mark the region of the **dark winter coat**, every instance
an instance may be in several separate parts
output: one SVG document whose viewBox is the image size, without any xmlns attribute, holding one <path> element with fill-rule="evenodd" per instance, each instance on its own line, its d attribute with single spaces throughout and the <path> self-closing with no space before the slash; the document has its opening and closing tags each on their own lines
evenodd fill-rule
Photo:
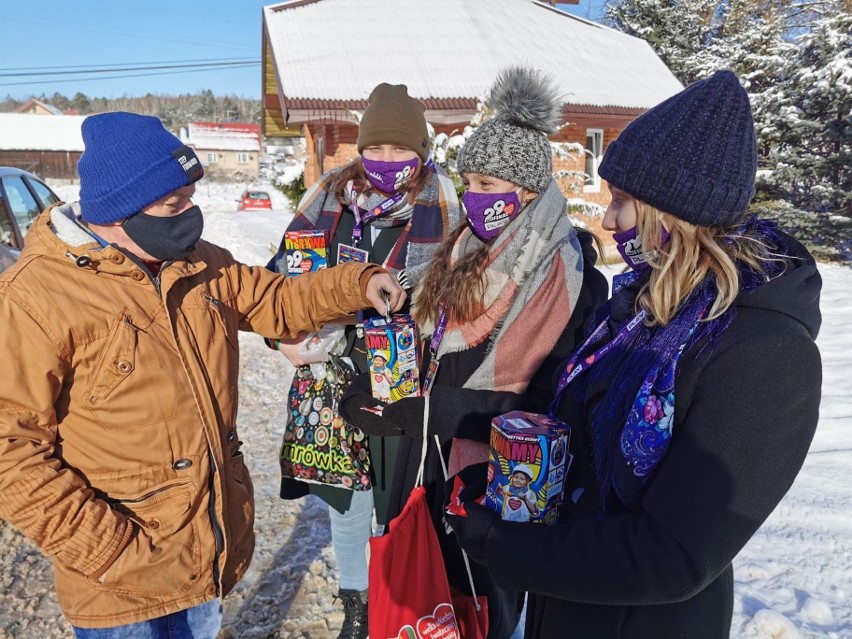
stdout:
<svg viewBox="0 0 852 639">
<path fill-rule="evenodd" d="M 593 267 L 597 256 L 592 246 L 591 235 L 580 233 L 584 257 L 583 283 L 575 308 L 559 342 L 560 346 L 542 364 L 530 384 L 531 395 L 462 388 L 483 360 L 490 344 L 488 340 L 475 348 L 443 355 L 430 400 L 429 434 L 439 434 L 444 459 L 448 460 L 451 438 L 456 437 L 484 442 L 489 442 L 491 418 L 511 410 L 537 405 L 546 400 L 555 367 L 581 337 L 583 323 L 607 299 L 608 287 L 605 277 Z M 414 485 L 419 466 L 422 442 L 423 398 L 398 401 L 385 408 L 385 414 L 393 417 L 395 422 L 405 427 L 406 433 L 400 437 L 388 510 L 389 519 L 400 513 Z M 433 438 L 429 443 L 425 466 L 424 485 L 441 547 L 450 585 L 470 594 L 470 587 L 461 551 L 453 533 L 447 533 L 443 522 L 444 476 Z M 521 588 L 511 583 L 496 584 L 481 565 L 470 562 L 478 595 L 485 594 L 488 599 L 490 628 L 488 636 L 493 639 L 503 639 L 511 635 L 518 623 L 522 598 Z M 341 413 L 348 419 L 346 411 L 342 408 Z"/>
<path fill-rule="evenodd" d="M 802 465 L 817 424 L 821 382 L 821 361 L 814 341 L 821 322 L 818 304 L 821 281 L 812 257 L 795 241 L 789 240 L 795 256 L 785 274 L 736 299 L 736 318 L 715 348 L 682 356 L 676 375 L 673 439 L 668 453 L 649 480 L 635 510 L 628 510 L 613 498 L 607 502 L 608 513 L 602 521 L 590 448 L 590 411 L 607 392 L 608 382 L 588 386 L 583 406 L 568 392 L 563 394 L 557 416 L 573 427 L 571 447 L 575 457 L 565 492 L 566 502 L 559 524 L 552 527 L 501 523 L 492 527 L 487 538 L 488 569 L 499 585 L 529 590 L 526 637 L 593 637 L 597 639 L 646 639 L 650 637 L 728 638 L 732 616 L 733 578 L 731 562 L 784 496 Z M 507 547 L 528 549 L 519 553 L 500 552 Z"/>
</svg>

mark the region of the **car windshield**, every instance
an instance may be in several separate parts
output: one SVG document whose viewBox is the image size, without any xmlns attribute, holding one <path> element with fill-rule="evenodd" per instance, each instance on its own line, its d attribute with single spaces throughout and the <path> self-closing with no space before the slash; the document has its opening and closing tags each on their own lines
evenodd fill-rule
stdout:
<svg viewBox="0 0 852 639">
<path fill-rule="evenodd" d="M 247 198 L 254 199 L 268 200 L 269 196 L 266 192 L 258 191 L 254 191 L 252 192 L 248 192 L 246 195 Z"/>
</svg>

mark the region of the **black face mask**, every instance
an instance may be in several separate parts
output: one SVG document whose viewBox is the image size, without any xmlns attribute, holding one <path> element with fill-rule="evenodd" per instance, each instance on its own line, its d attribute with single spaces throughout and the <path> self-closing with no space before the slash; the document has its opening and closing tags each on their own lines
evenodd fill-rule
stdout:
<svg viewBox="0 0 852 639">
<path fill-rule="evenodd" d="M 126 219 L 122 225 L 128 236 L 144 251 L 159 260 L 175 260 L 184 258 L 195 246 L 202 234 L 204 221 L 201 209 L 197 206 L 193 206 L 176 216 L 164 217 L 151 216 L 141 212 Z"/>
</svg>

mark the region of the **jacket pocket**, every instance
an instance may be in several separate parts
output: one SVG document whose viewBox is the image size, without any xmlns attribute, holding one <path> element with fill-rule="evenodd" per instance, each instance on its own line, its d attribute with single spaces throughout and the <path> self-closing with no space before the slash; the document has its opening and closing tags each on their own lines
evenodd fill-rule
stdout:
<svg viewBox="0 0 852 639">
<path fill-rule="evenodd" d="M 153 326 L 139 328 L 125 312 L 116 319 L 103 345 L 90 375 L 90 381 L 86 387 L 84 400 L 95 420 L 108 429 L 130 429 L 163 422 L 174 416 L 177 410 L 177 386 L 168 380 L 179 365 L 172 346 L 156 333 Z"/>
<path fill-rule="evenodd" d="M 237 329 L 233 329 L 229 324 L 227 314 L 228 310 L 224 307 L 222 302 L 206 292 L 202 296 L 207 306 L 208 310 L 213 317 L 216 325 L 213 330 L 214 341 L 220 330 L 226 342 L 234 349 L 238 350 L 238 340 Z"/>
<path fill-rule="evenodd" d="M 111 330 L 101 354 L 96 363 L 93 379 L 86 392 L 86 398 L 90 405 L 96 405 L 108 398 L 119 385 L 128 378 L 135 369 L 136 363 L 137 329 L 126 315 L 122 314 Z"/>
<path fill-rule="evenodd" d="M 88 581 L 92 587 L 108 591 L 153 596 L 173 596 L 190 589 L 199 578 L 201 556 L 193 513 L 194 483 L 187 481 L 172 481 L 136 495 L 113 497 L 110 501 L 112 507 L 133 522 L 135 532 L 129 544 L 113 563 L 98 578 L 90 577 Z"/>
</svg>

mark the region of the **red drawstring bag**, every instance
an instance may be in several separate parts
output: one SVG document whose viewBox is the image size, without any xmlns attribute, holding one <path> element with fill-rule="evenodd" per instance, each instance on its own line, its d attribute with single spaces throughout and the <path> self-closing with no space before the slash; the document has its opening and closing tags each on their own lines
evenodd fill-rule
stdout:
<svg viewBox="0 0 852 639">
<path fill-rule="evenodd" d="M 488 612 L 484 596 L 472 597 L 457 590 L 451 595 L 442 553 L 426 499 L 422 479 L 428 439 L 425 435 L 428 421 L 429 400 L 427 394 L 424 411 L 424 439 L 417 481 L 401 513 L 390 522 L 388 534 L 370 539 L 368 635 L 373 639 L 486 639 L 488 628 Z M 454 606 L 458 606 L 459 614 L 458 620 Z"/>
<path fill-rule="evenodd" d="M 370 538 L 369 595 L 370 613 L 368 619 L 369 636 L 373 639 L 461 639 L 454 611 L 442 555 L 425 498 L 425 487 L 419 486 L 413 489 L 403 510 L 390 524 L 387 535 Z"/>
</svg>

